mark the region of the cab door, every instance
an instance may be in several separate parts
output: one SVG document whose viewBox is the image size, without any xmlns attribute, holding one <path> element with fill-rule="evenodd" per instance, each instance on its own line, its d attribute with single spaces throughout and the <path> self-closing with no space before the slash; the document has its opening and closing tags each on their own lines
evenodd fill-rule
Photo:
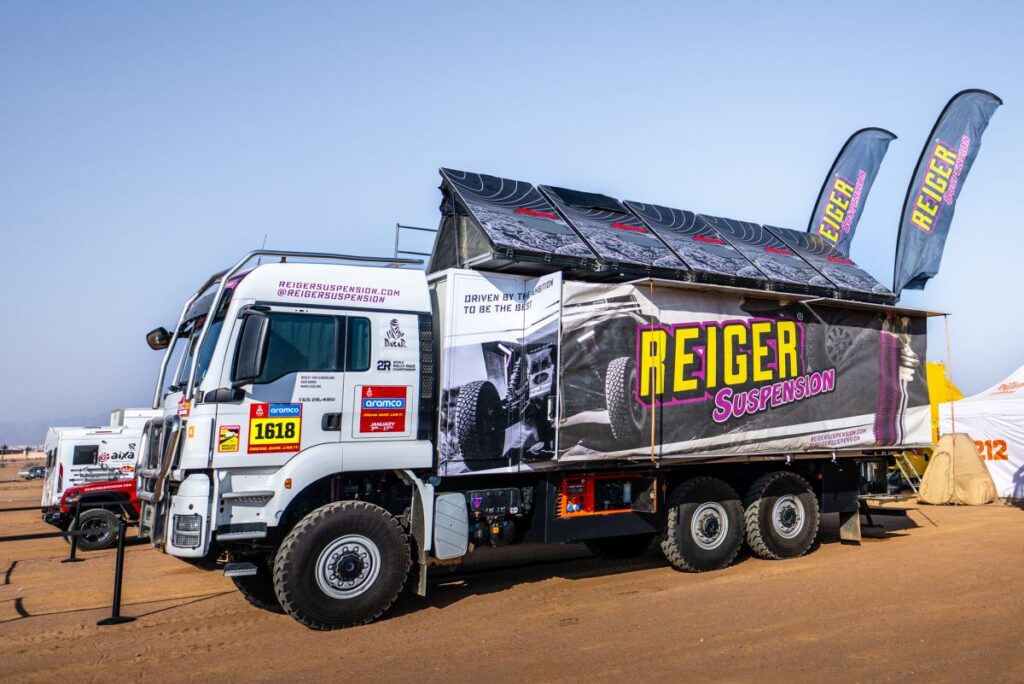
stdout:
<svg viewBox="0 0 1024 684">
<path fill-rule="evenodd" d="M 244 398 L 240 403 L 219 403 L 213 437 L 215 457 L 222 466 L 273 465 L 285 462 L 297 452 L 319 447 L 337 445 L 340 440 L 340 417 L 343 405 L 345 342 L 348 317 L 315 310 L 279 307 L 256 313 L 267 318 L 261 370 L 255 380 L 243 386 Z M 231 387 L 247 318 L 244 314 L 238 321 L 223 380 L 226 387 Z"/>
<path fill-rule="evenodd" d="M 347 365 L 344 414 L 342 418 L 346 469 L 385 467 L 381 449 L 372 442 L 411 440 L 417 436 L 418 420 L 420 343 L 419 320 L 416 314 L 389 312 L 352 312 L 347 345 Z"/>
</svg>

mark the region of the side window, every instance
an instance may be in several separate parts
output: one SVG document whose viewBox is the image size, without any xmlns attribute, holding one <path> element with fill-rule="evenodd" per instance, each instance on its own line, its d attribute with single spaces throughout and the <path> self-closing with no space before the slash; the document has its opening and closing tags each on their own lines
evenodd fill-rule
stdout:
<svg viewBox="0 0 1024 684">
<path fill-rule="evenodd" d="M 89 445 L 87 446 L 81 445 L 73 447 L 73 456 L 72 465 L 93 465 L 97 463 L 98 457 L 98 445 Z"/>
<path fill-rule="evenodd" d="M 347 321 L 347 328 L 345 362 L 345 370 L 359 372 L 368 370 L 370 366 L 371 349 L 370 322 L 368 318 L 350 317 Z"/>
<path fill-rule="evenodd" d="M 256 384 L 269 383 L 291 373 L 299 371 L 330 371 L 338 368 L 339 330 L 341 321 L 335 317 L 279 313 L 271 313 L 269 319 L 269 340 L 263 371 Z"/>
</svg>

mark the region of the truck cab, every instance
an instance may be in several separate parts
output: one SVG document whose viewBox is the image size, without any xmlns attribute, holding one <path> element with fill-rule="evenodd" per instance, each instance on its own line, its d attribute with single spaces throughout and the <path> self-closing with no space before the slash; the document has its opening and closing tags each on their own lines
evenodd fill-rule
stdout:
<svg viewBox="0 0 1024 684">
<path fill-rule="evenodd" d="M 407 492 L 392 473 L 431 466 L 432 361 L 429 294 L 422 271 L 378 267 L 405 265 L 402 261 L 280 252 L 250 254 L 232 269 L 214 276 L 189 300 L 172 335 L 159 329 L 149 336 L 152 345 L 166 349 L 161 374 L 166 376 L 173 356 L 178 355 L 172 382 L 160 379 L 155 403 L 163 414 L 146 425 L 140 469 L 141 533 L 166 553 L 206 565 L 227 557 L 244 560 L 252 549 L 278 538 L 335 488 L 371 490 L 386 500 L 390 490 Z M 396 494 L 389 508 L 409 507 L 408 494 Z M 253 264 L 259 257 L 281 259 L 273 263 Z"/>
</svg>

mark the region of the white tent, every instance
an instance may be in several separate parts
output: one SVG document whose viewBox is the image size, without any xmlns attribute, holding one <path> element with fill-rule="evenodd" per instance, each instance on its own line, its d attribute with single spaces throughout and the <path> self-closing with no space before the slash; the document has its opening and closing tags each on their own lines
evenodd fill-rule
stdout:
<svg viewBox="0 0 1024 684">
<path fill-rule="evenodd" d="M 1012 499 L 1024 499 L 1024 365 L 1007 378 L 995 386 L 979 394 L 957 401 L 940 405 L 939 427 L 942 434 L 951 432 L 966 433 L 973 439 L 991 474 L 1000 497 Z"/>
</svg>

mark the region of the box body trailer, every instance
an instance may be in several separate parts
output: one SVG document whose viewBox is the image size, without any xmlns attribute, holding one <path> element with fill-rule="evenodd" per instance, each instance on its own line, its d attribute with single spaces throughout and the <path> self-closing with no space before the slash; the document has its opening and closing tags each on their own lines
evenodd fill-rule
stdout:
<svg viewBox="0 0 1024 684">
<path fill-rule="evenodd" d="M 166 350 L 153 401 L 164 413 L 145 425 L 139 467 L 140 531 L 157 549 L 204 567 L 222 567 L 252 604 L 285 611 L 312 628 L 327 629 L 368 622 L 386 611 L 408 580 L 424 593 L 429 566 L 457 562 L 478 545 L 582 540 L 603 556 L 640 552 L 656 535 L 671 565 L 683 571 L 715 570 L 731 563 L 744 541 L 762 558 L 792 558 L 811 548 L 822 512 L 840 512 L 844 538 L 856 539 L 860 463 L 928 439 L 924 314 L 890 305 L 653 277 L 586 282 L 560 271 L 521 274 L 448 267 L 426 276 L 396 260 L 260 250 L 204 283 L 186 303 L 172 333 L 159 328 L 148 335 L 151 346 Z M 280 261 L 253 266 L 259 257 Z"/>
</svg>

